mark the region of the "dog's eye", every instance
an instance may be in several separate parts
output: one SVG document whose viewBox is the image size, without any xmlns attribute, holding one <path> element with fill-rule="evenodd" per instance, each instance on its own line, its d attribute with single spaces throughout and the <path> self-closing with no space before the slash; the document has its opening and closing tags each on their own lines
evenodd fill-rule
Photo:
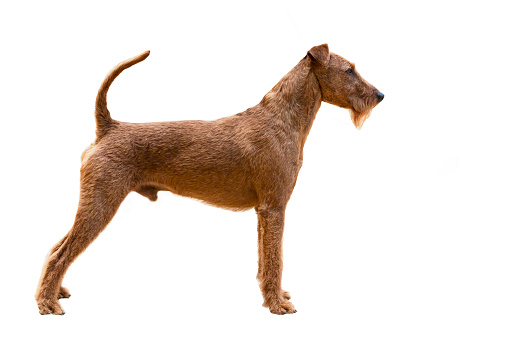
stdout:
<svg viewBox="0 0 509 339">
<path fill-rule="evenodd" d="M 348 75 L 353 75 L 354 73 L 354 72 L 353 68 L 350 68 L 346 70 L 346 73 L 350 74 Z"/>
</svg>

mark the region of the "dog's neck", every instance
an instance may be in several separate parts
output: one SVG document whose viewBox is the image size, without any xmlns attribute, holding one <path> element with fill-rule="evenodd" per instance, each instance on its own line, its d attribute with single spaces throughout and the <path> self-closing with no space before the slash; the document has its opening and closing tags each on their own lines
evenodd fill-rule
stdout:
<svg viewBox="0 0 509 339">
<path fill-rule="evenodd" d="M 280 122 L 283 130 L 299 134 L 300 141 L 303 146 L 308 135 L 317 112 L 320 107 L 322 99 L 322 95 L 318 81 L 311 68 L 310 59 L 306 56 L 288 73 L 279 81 L 269 93 L 267 93 L 258 106 L 264 111 L 269 113 L 273 122 Z"/>
</svg>

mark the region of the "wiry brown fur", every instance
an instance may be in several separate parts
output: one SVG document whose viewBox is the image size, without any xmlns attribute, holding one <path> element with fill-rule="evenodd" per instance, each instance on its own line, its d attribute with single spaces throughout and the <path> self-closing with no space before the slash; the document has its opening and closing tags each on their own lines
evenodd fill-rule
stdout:
<svg viewBox="0 0 509 339">
<path fill-rule="evenodd" d="M 148 51 L 118 65 L 106 78 L 100 88 L 96 102 L 97 139 L 82 155 L 80 199 L 74 225 L 65 237 L 53 247 L 44 266 L 36 295 L 36 300 L 41 314 L 64 314 L 58 298 L 70 297 L 69 291 L 61 286 L 64 275 L 70 265 L 105 228 L 128 193 L 133 190 L 155 202 L 160 190 L 198 199 L 215 206 L 233 210 L 246 210 L 254 207 L 258 218 L 258 247 L 259 257 L 258 278 L 266 306 L 273 313 L 282 314 L 296 312 L 288 293 L 281 289 L 282 267 L 282 242 L 285 209 L 296 182 L 303 158 L 303 147 L 321 102 L 325 101 L 351 110 L 353 123 L 360 128 L 374 106 L 383 99 L 383 95 L 358 75 L 352 64 L 335 54 L 329 54 L 328 46 L 324 44 L 313 48 L 257 105 L 241 113 L 213 121 L 184 121 L 149 123 L 124 123 L 112 119 L 106 105 L 106 93 L 113 80 L 125 69 L 145 59 L 149 55 Z"/>
</svg>

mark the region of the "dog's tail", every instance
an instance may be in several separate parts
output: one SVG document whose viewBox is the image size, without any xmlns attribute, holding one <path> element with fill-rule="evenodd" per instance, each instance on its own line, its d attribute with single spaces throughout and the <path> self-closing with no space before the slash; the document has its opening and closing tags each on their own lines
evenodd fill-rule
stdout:
<svg viewBox="0 0 509 339">
<path fill-rule="evenodd" d="M 142 61 L 148 57 L 151 51 L 147 51 L 139 55 L 124 61 L 117 65 L 106 77 L 101 85 L 96 98 L 95 110 L 96 128 L 96 134 L 98 139 L 105 135 L 113 123 L 114 122 L 110 115 L 110 113 L 107 108 L 107 92 L 110 86 L 117 76 L 124 70 Z"/>
</svg>

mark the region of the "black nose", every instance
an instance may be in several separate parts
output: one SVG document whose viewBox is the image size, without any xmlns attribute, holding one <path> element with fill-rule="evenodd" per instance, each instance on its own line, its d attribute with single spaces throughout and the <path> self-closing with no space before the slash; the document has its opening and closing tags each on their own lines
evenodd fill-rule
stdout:
<svg viewBox="0 0 509 339">
<path fill-rule="evenodd" d="M 378 102 L 381 102 L 384 98 L 384 94 L 380 92 L 378 92 L 377 95 Z"/>
</svg>

